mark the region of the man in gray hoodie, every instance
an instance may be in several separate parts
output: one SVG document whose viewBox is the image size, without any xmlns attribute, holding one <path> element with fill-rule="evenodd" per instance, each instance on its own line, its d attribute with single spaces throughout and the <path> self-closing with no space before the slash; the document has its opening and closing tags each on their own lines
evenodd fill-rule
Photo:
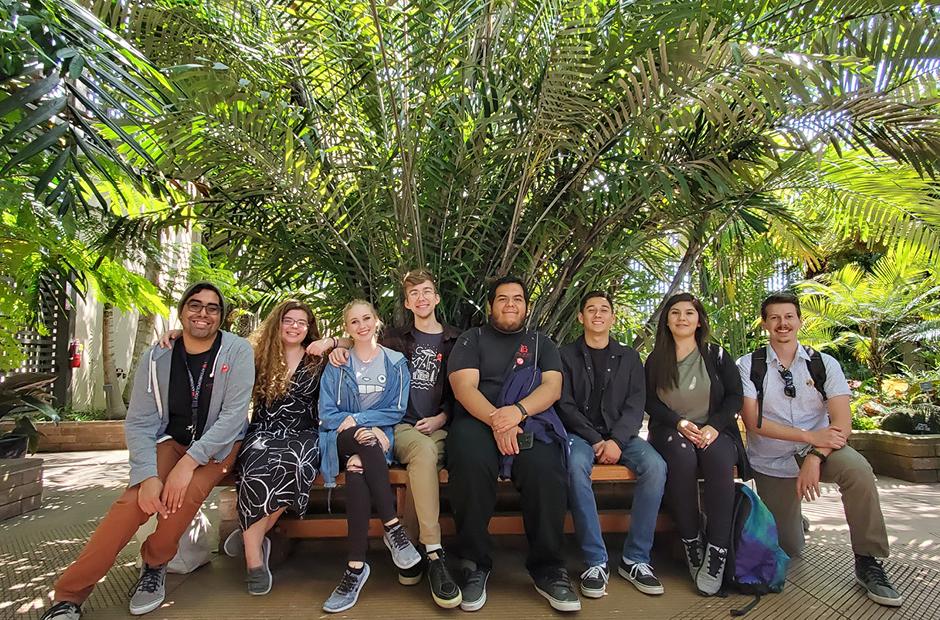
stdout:
<svg viewBox="0 0 940 620">
<path fill-rule="evenodd" d="M 141 547 L 143 566 L 130 600 L 130 614 L 141 615 L 157 609 L 164 601 L 166 565 L 175 556 L 179 540 L 209 493 L 231 470 L 247 426 L 247 416 L 254 379 L 254 360 L 252 348 L 245 339 L 219 329 L 225 315 L 225 300 L 219 288 L 204 281 L 191 286 L 182 297 L 178 308 L 183 334 L 172 349 L 149 348 L 139 362 L 125 424 L 130 470 L 129 487 L 110 509 L 79 556 L 55 584 L 54 605 L 43 615 L 42 619 L 79 620 L 82 606 L 97 582 L 109 571 L 122 549 L 151 515 L 158 514 L 158 526 Z"/>
</svg>

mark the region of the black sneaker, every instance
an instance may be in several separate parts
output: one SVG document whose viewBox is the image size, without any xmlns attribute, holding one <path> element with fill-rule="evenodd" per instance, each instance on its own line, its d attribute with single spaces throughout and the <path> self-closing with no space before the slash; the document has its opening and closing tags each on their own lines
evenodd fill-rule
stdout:
<svg viewBox="0 0 940 620">
<path fill-rule="evenodd" d="M 596 565 L 590 567 L 580 575 L 580 590 L 583 595 L 590 598 L 601 598 L 606 594 L 606 590 L 609 579 L 609 571 L 606 565 Z"/>
<path fill-rule="evenodd" d="M 57 602 L 42 615 L 40 620 L 80 620 L 81 616 L 81 609 L 79 605 L 71 602 Z"/>
<path fill-rule="evenodd" d="M 704 561 L 705 543 L 700 533 L 696 538 L 690 539 L 681 539 L 683 544 L 687 565 L 693 581 L 695 581 L 698 572 Z"/>
<path fill-rule="evenodd" d="M 624 578 L 632 583 L 640 592 L 650 595 L 660 595 L 664 593 L 664 589 L 662 584 L 655 575 L 650 565 L 645 563 L 637 563 L 621 558 L 618 569 L 618 573 Z"/>
<path fill-rule="evenodd" d="M 533 578 L 536 591 L 548 600 L 553 609 L 564 612 L 577 611 L 581 610 L 581 603 L 565 569 L 561 568 L 545 572 L 540 576 Z"/>
<path fill-rule="evenodd" d="M 476 611 L 482 608 L 486 602 L 486 586 L 490 571 L 488 569 L 478 568 L 476 564 L 470 561 L 465 560 L 463 564 L 464 584 L 462 590 L 462 600 L 459 607 L 464 611 Z"/>
<path fill-rule="evenodd" d="M 459 606 L 462 602 L 462 594 L 446 565 L 443 551 L 440 549 L 430 552 L 427 562 L 428 568 L 428 576 L 432 597 L 438 606 L 448 609 Z"/>
<path fill-rule="evenodd" d="M 404 569 L 399 569 L 398 576 L 398 580 L 401 585 L 410 586 L 419 584 L 423 577 L 427 564 L 426 557 L 422 556 L 422 560 L 417 564 L 410 568 Z"/>
<path fill-rule="evenodd" d="M 903 598 L 897 591 L 887 576 L 880 560 L 870 556 L 863 556 L 855 554 L 855 572 L 857 582 L 865 588 L 868 598 L 881 605 L 895 607 L 900 606 L 903 602 Z"/>
</svg>

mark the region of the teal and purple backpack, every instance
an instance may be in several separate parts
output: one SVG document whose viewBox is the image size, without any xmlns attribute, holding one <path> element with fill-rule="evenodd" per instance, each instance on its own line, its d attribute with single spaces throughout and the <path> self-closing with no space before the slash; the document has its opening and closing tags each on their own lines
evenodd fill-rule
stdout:
<svg viewBox="0 0 940 620">
<path fill-rule="evenodd" d="M 784 586 L 789 557 L 779 546 L 775 519 L 767 507 L 749 486 L 736 482 L 731 545 L 728 552 L 724 577 L 724 589 L 752 595 L 754 599 L 746 606 L 731 612 L 731 616 L 742 616 L 755 607 L 763 594 L 781 592 Z"/>
</svg>

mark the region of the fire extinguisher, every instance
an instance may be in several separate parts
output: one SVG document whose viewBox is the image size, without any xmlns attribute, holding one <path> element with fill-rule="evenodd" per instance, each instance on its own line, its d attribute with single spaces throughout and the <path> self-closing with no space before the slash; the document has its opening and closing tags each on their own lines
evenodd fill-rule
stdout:
<svg viewBox="0 0 940 620">
<path fill-rule="evenodd" d="M 69 348 L 70 368 L 80 368 L 82 361 L 82 354 L 85 346 L 77 340 L 73 339 L 70 343 Z"/>
</svg>

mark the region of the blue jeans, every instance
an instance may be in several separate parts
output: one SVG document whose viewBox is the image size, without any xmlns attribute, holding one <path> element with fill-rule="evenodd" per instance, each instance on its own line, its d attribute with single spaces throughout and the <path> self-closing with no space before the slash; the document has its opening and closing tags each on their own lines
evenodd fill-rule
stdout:
<svg viewBox="0 0 940 620">
<path fill-rule="evenodd" d="M 637 563 L 649 563 L 657 519 L 666 481 L 666 464 L 656 450 L 640 437 L 632 437 L 624 448 L 619 463 L 633 471 L 637 477 L 633 498 L 630 529 L 623 548 L 623 559 Z M 569 437 L 570 454 L 569 459 L 569 506 L 573 517 L 576 535 L 585 563 L 588 567 L 608 563 L 607 550 L 602 536 L 594 494 L 590 477 L 595 461 L 593 448 L 588 442 L 572 433 Z"/>
</svg>

